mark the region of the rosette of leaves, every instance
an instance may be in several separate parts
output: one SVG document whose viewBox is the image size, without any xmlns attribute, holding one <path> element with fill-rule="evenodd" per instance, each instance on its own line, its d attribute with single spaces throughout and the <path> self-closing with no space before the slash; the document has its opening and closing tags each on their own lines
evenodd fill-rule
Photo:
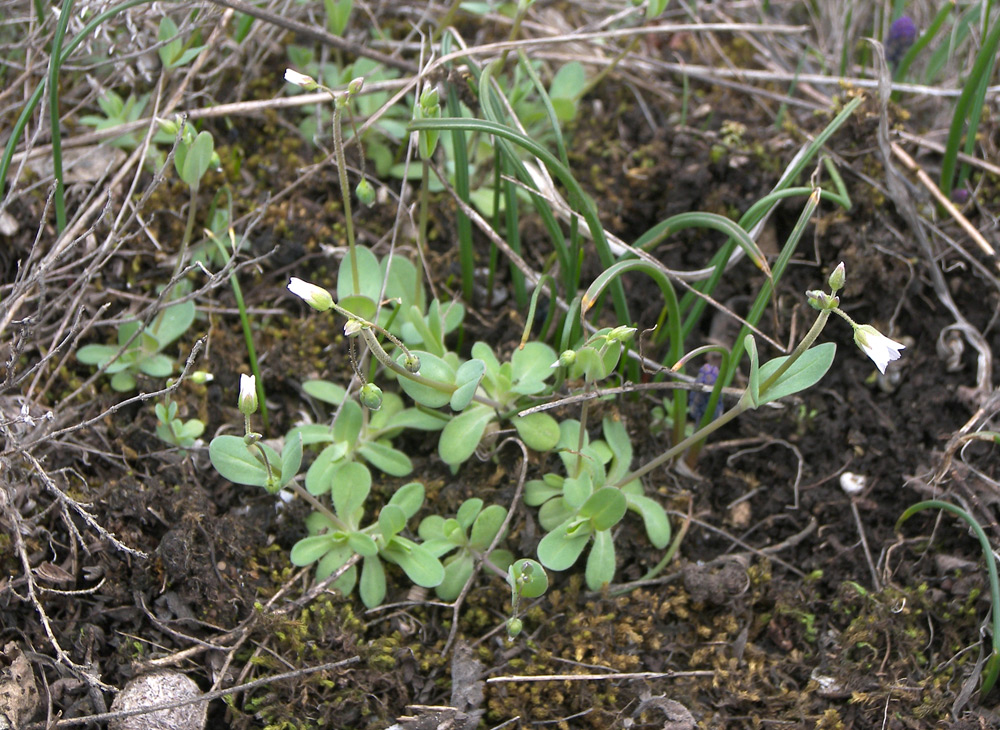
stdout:
<svg viewBox="0 0 1000 730">
<path fill-rule="evenodd" d="M 189 300 L 166 307 L 144 329 L 140 322 L 127 322 L 118 327 L 117 346 L 94 344 L 84 346 L 77 351 L 76 356 L 80 363 L 105 368 L 105 372 L 111 376 L 111 387 L 118 392 L 129 392 L 137 387 L 137 376 L 141 373 L 151 377 L 162 378 L 168 377 L 173 373 L 174 359 L 162 353 L 163 349 L 184 334 L 195 319 L 195 304 Z"/>
<path fill-rule="evenodd" d="M 293 565 L 306 566 L 316 563 L 316 580 L 320 581 L 330 576 L 355 555 L 361 556 L 360 584 L 357 565 L 351 567 L 332 585 L 347 596 L 358 586 L 362 602 L 369 608 L 382 604 L 387 590 L 384 561 L 397 564 L 416 585 L 431 588 L 438 586 L 445 577 L 445 569 L 433 552 L 400 534 L 408 522 L 420 509 L 424 500 L 424 487 L 418 482 L 409 483 L 397 490 L 381 510 L 375 523 L 362 527 L 366 501 L 370 491 L 371 482 L 366 470 L 355 469 L 354 478 L 334 482 L 331 491 L 333 510 L 315 511 L 305 521 L 310 535 L 298 541 L 293 547 L 290 558 Z"/>
<path fill-rule="evenodd" d="M 613 580 L 615 572 L 615 551 L 611 531 L 630 510 L 641 516 L 650 542 L 657 548 L 664 548 L 670 542 L 671 528 L 665 510 L 658 502 L 644 495 L 641 483 L 637 480 L 618 485 L 629 472 L 633 451 L 627 432 L 619 420 L 607 418 L 603 422 L 604 440 L 590 441 L 585 432 L 580 446 L 580 422 L 570 419 L 560 423 L 559 453 L 566 475 L 550 473 L 525 485 L 525 503 L 539 507 L 539 521 L 546 533 L 538 545 L 537 553 L 542 566 L 562 572 L 574 565 L 587 547 L 592 542 L 586 565 L 586 583 L 591 590 L 598 590 Z"/>
<path fill-rule="evenodd" d="M 156 434 L 162 441 L 183 449 L 191 448 L 204 431 L 205 425 L 200 419 L 190 419 L 185 421 L 177 417 L 178 405 L 174 400 L 168 400 L 162 403 L 157 403 L 154 408 L 157 419 Z"/>
<path fill-rule="evenodd" d="M 404 408 L 402 399 L 395 393 L 384 393 L 380 410 L 371 413 L 368 420 L 357 401 L 346 398 L 345 388 L 327 381 L 314 380 L 303 383 L 303 389 L 314 398 L 328 404 L 342 406 L 333 425 L 321 424 L 309 424 L 293 428 L 286 438 L 291 441 L 300 438 L 304 446 L 323 445 L 322 449 L 307 471 L 305 485 L 310 494 L 318 496 L 329 492 L 332 484 L 341 479 L 350 478 L 361 470 L 368 472 L 367 463 L 392 476 L 406 476 L 412 472 L 412 462 L 406 454 L 392 446 L 391 439 L 405 428 L 424 430 L 438 430 L 444 426 L 444 420 L 435 414 L 422 412 L 414 408 Z M 366 478 L 370 484 L 371 476 L 367 474 Z"/>
<path fill-rule="evenodd" d="M 527 446 L 537 451 L 548 451 L 555 447 L 559 439 L 559 423 L 549 414 L 537 413 L 522 417 L 515 414 L 527 397 L 542 395 L 548 390 L 547 382 L 553 373 L 551 366 L 556 357 L 554 350 L 544 343 L 529 342 L 514 351 L 509 361 L 501 363 L 488 345 L 478 341 L 472 348 L 473 359 L 464 363 L 455 371 L 440 373 L 458 387 L 446 402 L 455 411 L 462 411 L 446 424 L 439 440 L 439 456 L 454 469 L 473 454 L 490 425 L 502 417 L 508 419 Z M 401 387 L 416 400 L 425 395 L 424 386 L 401 380 Z M 472 400 L 477 392 L 496 403 L 496 407 Z M 423 375 L 428 363 L 433 368 L 439 365 L 433 360 L 425 361 L 424 354 L 420 353 Z"/>
<path fill-rule="evenodd" d="M 442 600 L 451 601 L 458 597 L 475 568 L 476 561 L 482 558 L 502 528 L 507 512 L 502 506 L 494 505 L 483 508 L 483 500 L 473 497 L 462 504 L 454 518 L 445 518 L 439 515 L 430 515 L 422 520 L 418 529 L 424 548 L 439 558 L 454 551 L 444 562 L 445 576 L 435 590 Z M 495 550 L 488 556 L 493 565 L 506 570 L 513 560 L 513 555 L 505 550 Z"/>
</svg>

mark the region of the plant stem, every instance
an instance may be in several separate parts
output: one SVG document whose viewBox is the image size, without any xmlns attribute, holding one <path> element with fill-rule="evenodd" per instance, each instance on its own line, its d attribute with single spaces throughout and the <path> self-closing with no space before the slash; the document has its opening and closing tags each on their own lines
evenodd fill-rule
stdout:
<svg viewBox="0 0 1000 730">
<path fill-rule="evenodd" d="M 345 220 L 345 226 L 348 242 L 353 289 L 353 293 L 357 295 L 361 294 L 358 266 L 353 225 L 351 203 L 351 195 L 348 185 L 348 180 L 342 130 L 342 115 L 346 100 L 346 95 L 343 100 L 335 99 L 333 123 L 335 156 L 337 165 L 341 190 Z"/>
</svg>

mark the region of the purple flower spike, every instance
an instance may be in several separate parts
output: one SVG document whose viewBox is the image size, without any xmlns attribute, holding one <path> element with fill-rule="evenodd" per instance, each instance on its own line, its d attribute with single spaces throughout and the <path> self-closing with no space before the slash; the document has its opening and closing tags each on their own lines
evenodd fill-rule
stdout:
<svg viewBox="0 0 1000 730">
<path fill-rule="evenodd" d="M 904 15 L 892 22 L 885 40 L 885 53 L 887 61 L 895 67 L 916 40 L 918 33 L 916 25 L 911 17 Z"/>
<path fill-rule="evenodd" d="M 707 391 L 691 391 L 689 398 L 689 409 L 696 427 L 701 421 L 706 412 L 711 393 Z M 704 385 L 714 385 L 719 375 L 719 368 L 713 364 L 705 363 L 699 370 L 695 382 Z M 719 417 L 722 413 L 722 404 L 721 399 L 717 404 L 713 419 Z"/>
</svg>

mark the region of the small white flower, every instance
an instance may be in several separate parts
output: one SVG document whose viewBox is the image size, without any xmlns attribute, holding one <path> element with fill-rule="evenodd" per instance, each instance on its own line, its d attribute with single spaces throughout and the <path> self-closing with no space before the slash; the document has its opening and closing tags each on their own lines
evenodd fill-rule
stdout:
<svg viewBox="0 0 1000 730">
<path fill-rule="evenodd" d="M 313 308 L 319 311 L 327 311 L 332 307 L 333 303 L 332 295 L 328 291 L 323 288 L 292 276 L 287 287 L 289 291 L 302 299 Z"/>
<path fill-rule="evenodd" d="M 299 86 L 308 90 L 314 89 L 318 86 L 315 80 L 309 76 L 296 71 L 287 67 L 283 78 L 289 83 Z"/>
<path fill-rule="evenodd" d="M 255 376 L 251 375 L 241 374 L 240 379 L 240 388 L 238 404 L 239 410 L 246 416 L 252 415 L 257 410 L 258 402 L 256 388 Z"/>
<path fill-rule="evenodd" d="M 859 348 L 875 363 L 880 372 L 884 374 L 888 363 L 900 358 L 900 351 L 906 349 L 904 345 L 887 337 L 870 325 L 858 325 L 854 331 L 854 339 Z"/>
</svg>

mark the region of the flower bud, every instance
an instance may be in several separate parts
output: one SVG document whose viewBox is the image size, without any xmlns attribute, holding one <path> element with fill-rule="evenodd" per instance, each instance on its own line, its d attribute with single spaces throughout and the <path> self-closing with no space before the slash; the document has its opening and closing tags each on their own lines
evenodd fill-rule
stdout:
<svg viewBox="0 0 1000 730">
<path fill-rule="evenodd" d="M 323 288 L 294 277 L 292 277 L 287 286 L 289 291 L 302 299 L 313 308 L 319 311 L 327 311 L 332 307 L 333 303 L 332 295 L 328 291 Z"/>
<path fill-rule="evenodd" d="M 356 187 L 355 192 L 357 198 L 361 204 L 367 207 L 371 207 L 375 203 L 376 197 L 375 190 L 369 181 L 363 178 Z"/>
<path fill-rule="evenodd" d="M 420 365 L 420 361 L 419 357 L 411 353 L 407 353 L 403 362 L 404 368 L 409 372 L 413 374 L 419 373 Z"/>
<path fill-rule="evenodd" d="M 191 372 L 190 379 L 194 384 L 205 384 L 214 380 L 213 374 L 202 370 Z"/>
<path fill-rule="evenodd" d="M 835 296 L 826 293 L 820 290 L 813 290 L 805 292 L 809 303 L 813 308 L 821 311 L 826 310 L 831 310 L 835 308 L 839 305 L 839 298 Z"/>
<path fill-rule="evenodd" d="M 356 319 L 349 319 L 344 327 L 344 335 L 349 337 L 357 334 L 362 330 L 364 326 L 362 322 Z"/>
<path fill-rule="evenodd" d="M 377 411 L 381 408 L 383 397 L 381 389 L 376 385 L 372 383 L 367 383 L 360 388 L 359 399 L 363 405 L 373 411 Z"/>
<path fill-rule="evenodd" d="M 898 64 L 906 53 L 916 40 L 918 32 L 915 22 L 910 16 L 902 15 L 890 25 L 884 44 L 886 60 L 894 66 Z"/>
<path fill-rule="evenodd" d="M 350 81 L 348 85 L 347 90 L 349 95 L 355 95 L 361 92 L 364 82 L 364 77 L 357 77 Z"/>
<path fill-rule="evenodd" d="M 607 340 L 610 342 L 617 342 L 623 344 L 631 340 L 637 329 L 633 327 L 619 326 L 612 329 L 607 335 Z"/>
<path fill-rule="evenodd" d="M 176 136 L 180 128 L 179 122 L 175 120 L 158 120 L 161 131 L 171 136 Z"/>
<path fill-rule="evenodd" d="M 508 638 L 512 640 L 518 636 L 523 629 L 523 624 L 522 620 L 516 617 L 512 617 L 506 622 Z"/>
<path fill-rule="evenodd" d="M 828 283 L 833 293 L 835 293 L 844 287 L 846 276 L 846 270 L 844 262 L 840 262 L 831 274 L 829 278 Z"/>
<path fill-rule="evenodd" d="M 240 379 L 240 388 L 238 402 L 238 408 L 245 416 L 249 416 L 256 412 L 258 405 L 255 376 L 251 375 L 241 374 Z"/>
<path fill-rule="evenodd" d="M 438 111 L 439 103 L 439 95 L 436 87 L 427 87 L 420 96 L 420 104 L 421 108 L 426 115 L 432 116 Z"/>
<path fill-rule="evenodd" d="M 552 368 L 563 367 L 568 367 L 575 362 L 577 354 L 575 350 L 569 349 L 562 352 L 556 362 L 551 366 Z"/>
<path fill-rule="evenodd" d="M 314 90 L 318 88 L 318 83 L 311 77 L 289 68 L 285 69 L 284 78 L 286 82 L 299 86 L 307 90 Z"/>
</svg>

